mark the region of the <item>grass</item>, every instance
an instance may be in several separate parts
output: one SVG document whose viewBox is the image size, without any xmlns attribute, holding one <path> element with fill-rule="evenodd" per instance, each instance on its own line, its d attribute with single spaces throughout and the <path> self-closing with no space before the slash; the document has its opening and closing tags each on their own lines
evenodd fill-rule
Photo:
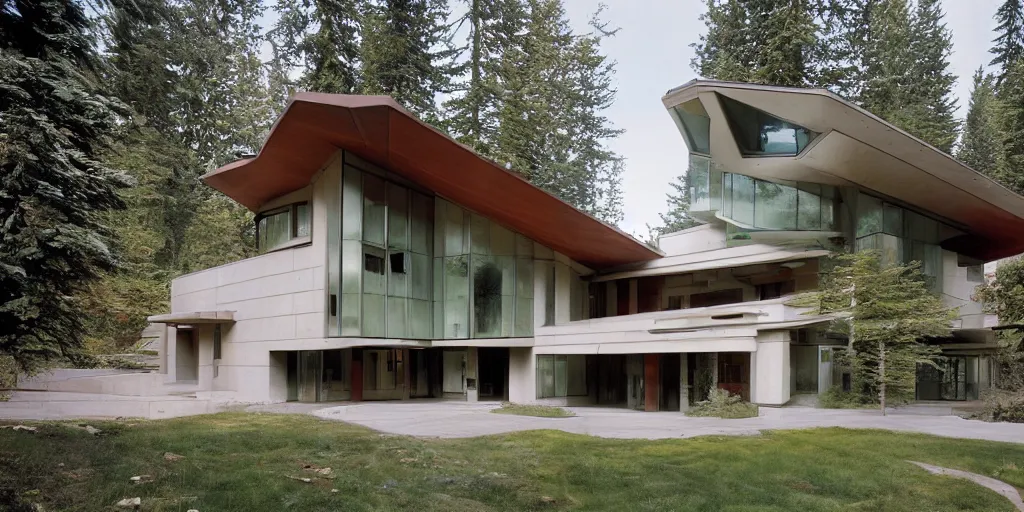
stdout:
<svg viewBox="0 0 1024 512">
<path fill-rule="evenodd" d="M 943 438 L 872 430 L 824 429 L 770 432 L 752 437 L 711 437 L 660 441 L 603 439 L 554 431 L 537 431 L 459 440 L 423 439 L 384 435 L 361 427 L 304 416 L 233 412 L 175 420 L 89 423 L 105 431 L 96 436 L 64 423 L 32 423 L 37 433 L 0 429 L 0 501 L 0 510 L 19 510 L 12 502 L 41 503 L 46 510 L 105 511 L 122 498 L 140 496 L 145 511 L 242 511 L 413 510 L 422 511 L 543 510 L 832 511 L 1012 511 L 1008 500 L 968 481 L 935 476 L 904 462 L 908 459 L 995 476 L 1020 488 L 1024 483 L 1024 445 Z M 137 475 L 152 475 L 153 482 L 137 485 L 128 480 Z M 165 461 L 165 451 L 183 455 L 183 460 Z M 314 470 L 331 467 L 329 476 Z M 308 484 L 290 477 L 311 478 Z"/>
<path fill-rule="evenodd" d="M 508 414 L 526 416 L 557 418 L 572 417 L 576 415 L 572 412 L 560 407 L 550 406 L 517 404 L 505 402 L 500 408 L 492 409 L 490 412 L 500 414 Z"/>
</svg>

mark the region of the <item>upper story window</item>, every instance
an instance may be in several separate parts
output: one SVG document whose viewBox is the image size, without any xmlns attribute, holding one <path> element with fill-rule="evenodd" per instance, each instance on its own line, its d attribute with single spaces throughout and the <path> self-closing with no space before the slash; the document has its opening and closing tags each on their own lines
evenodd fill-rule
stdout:
<svg viewBox="0 0 1024 512">
<path fill-rule="evenodd" d="M 724 96 L 719 96 L 739 149 L 744 156 L 796 156 L 819 134 L 803 127 L 782 120 L 767 113 Z"/>
<path fill-rule="evenodd" d="M 705 155 L 710 155 L 710 119 L 700 100 L 695 99 L 674 107 L 670 111 L 684 137 L 690 152 Z"/>
<path fill-rule="evenodd" d="M 309 238 L 311 230 L 309 202 L 302 202 L 263 212 L 257 216 L 256 222 L 257 230 L 257 241 L 259 252 L 264 253 L 282 246 L 295 239 Z"/>
</svg>

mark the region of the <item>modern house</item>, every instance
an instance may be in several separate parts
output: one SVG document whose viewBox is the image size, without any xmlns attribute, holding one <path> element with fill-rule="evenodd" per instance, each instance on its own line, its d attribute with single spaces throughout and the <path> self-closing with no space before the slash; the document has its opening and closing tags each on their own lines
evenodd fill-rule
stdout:
<svg viewBox="0 0 1024 512">
<path fill-rule="evenodd" d="M 835 250 L 879 249 L 889 261 L 920 260 L 935 292 L 960 315 L 950 340 L 942 340 L 944 372 L 921 370 L 918 386 L 919 399 L 971 399 L 992 382 L 988 355 L 996 345 L 980 305 L 970 298 L 986 262 L 1024 251 L 1024 199 L 932 147 L 829 92 L 695 80 L 667 93 L 662 101 L 681 132 L 680 172 L 689 160 L 692 212 L 707 224 L 661 237 L 658 251 L 581 212 L 415 118 L 389 98 L 301 93 L 290 102 L 257 156 L 231 163 L 203 177 L 204 182 L 256 213 L 260 256 L 180 277 L 172 283 L 172 312 L 150 318 L 164 326 L 161 368 L 167 383 L 190 383 L 208 396 L 229 400 L 265 402 L 436 398 L 621 406 L 649 410 L 680 410 L 715 385 L 762 405 L 785 405 L 796 394 L 816 394 L 844 381 L 831 365 L 833 350 L 846 344 L 825 331 L 828 320 L 787 304 L 789 295 L 817 288 L 819 259 Z"/>
</svg>

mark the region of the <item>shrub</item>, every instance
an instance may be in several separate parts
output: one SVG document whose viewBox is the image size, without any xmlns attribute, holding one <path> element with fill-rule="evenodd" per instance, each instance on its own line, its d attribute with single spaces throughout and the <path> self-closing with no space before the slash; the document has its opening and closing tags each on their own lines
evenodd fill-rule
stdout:
<svg viewBox="0 0 1024 512">
<path fill-rule="evenodd" d="M 747 418 L 758 416 L 758 406 L 745 401 L 738 395 L 731 395 L 728 391 L 716 388 L 710 391 L 708 400 L 699 402 L 686 412 L 686 416 L 697 417 L 714 417 L 730 419 Z"/>
<path fill-rule="evenodd" d="M 13 358 L 5 355 L 0 355 L 0 401 L 6 401 L 9 397 L 9 392 L 1 391 L 4 389 L 13 389 L 17 383 L 18 369 Z"/>
<path fill-rule="evenodd" d="M 862 394 L 844 391 L 840 386 L 834 386 L 819 396 L 819 408 L 838 409 L 872 408 L 877 406 L 877 403 L 871 400 Z"/>
<path fill-rule="evenodd" d="M 1015 392 L 994 390 L 983 397 L 985 409 L 979 416 L 983 419 L 990 421 L 997 421 L 1019 423 L 1024 423 L 1024 392 L 1019 391 Z"/>
</svg>

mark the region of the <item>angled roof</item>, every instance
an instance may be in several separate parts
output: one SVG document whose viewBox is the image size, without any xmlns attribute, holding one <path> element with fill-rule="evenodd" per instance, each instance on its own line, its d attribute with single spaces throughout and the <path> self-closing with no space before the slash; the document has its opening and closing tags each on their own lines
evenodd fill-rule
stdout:
<svg viewBox="0 0 1024 512">
<path fill-rule="evenodd" d="M 714 161 L 726 170 L 761 178 L 812 182 L 837 185 L 854 185 L 935 216 L 965 233 L 942 242 L 942 248 L 987 261 L 1024 252 L 1024 198 L 930 145 L 827 90 L 794 88 L 705 80 L 695 80 L 667 92 L 662 102 L 668 108 L 698 98 L 711 118 L 711 151 Z M 796 156 L 743 157 L 726 121 L 718 96 L 727 97 L 821 134 Z"/>
<path fill-rule="evenodd" d="M 228 164 L 202 177 L 204 182 L 255 212 L 267 201 L 306 186 L 313 176 L 337 149 L 344 149 L 402 176 L 454 202 L 505 225 L 589 267 L 599 268 L 659 258 L 660 254 L 627 234 L 580 211 L 497 164 L 480 156 L 414 116 L 387 96 L 369 96 L 299 93 L 294 96 L 274 126 L 257 156 Z"/>
</svg>

